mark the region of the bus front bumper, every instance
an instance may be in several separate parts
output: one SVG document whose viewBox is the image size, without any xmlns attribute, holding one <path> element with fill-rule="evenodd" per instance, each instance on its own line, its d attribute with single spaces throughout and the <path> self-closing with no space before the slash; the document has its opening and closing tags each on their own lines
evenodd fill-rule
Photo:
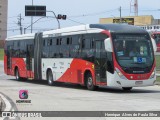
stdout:
<svg viewBox="0 0 160 120">
<path fill-rule="evenodd" d="M 154 78 L 143 80 L 128 80 L 127 78 L 123 79 L 125 78 L 120 78 L 117 73 L 118 72 L 114 72 L 114 74 L 108 73 L 107 71 L 107 86 L 116 87 L 138 87 L 149 86 L 153 86 L 156 80 L 156 75 Z"/>
</svg>

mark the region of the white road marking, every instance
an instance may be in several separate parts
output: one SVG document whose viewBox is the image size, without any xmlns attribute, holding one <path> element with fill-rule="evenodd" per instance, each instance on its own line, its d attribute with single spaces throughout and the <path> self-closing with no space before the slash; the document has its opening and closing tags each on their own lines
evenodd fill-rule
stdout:
<svg viewBox="0 0 160 120">
<path fill-rule="evenodd" d="M 4 111 L 10 111 L 11 109 L 11 105 L 9 101 L 1 94 L 0 95 L 0 96 L 3 100 L 5 103 L 6 107 Z"/>
</svg>

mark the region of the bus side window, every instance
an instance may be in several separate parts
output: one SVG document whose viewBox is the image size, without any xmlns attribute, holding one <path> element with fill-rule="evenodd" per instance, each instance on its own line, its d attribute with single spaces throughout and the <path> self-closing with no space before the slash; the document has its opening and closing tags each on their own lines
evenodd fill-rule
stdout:
<svg viewBox="0 0 160 120">
<path fill-rule="evenodd" d="M 89 61 L 93 62 L 94 53 L 93 46 L 94 45 L 93 40 L 93 34 L 85 34 L 87 35 L 83 35 L 82 41 L 82 45 L 81 54 L 82 58 L 83 58 Z"/>
<path fill-rule="evenodd" d="M 19 57 L 19 50 L 20 52 L 19 47 L 19 42 L 17 41 L 12 42 L 14 43 L 13 50 L 13 57 Z"/>
<path fill-rule="evenodd" d="M 45 46 L 45 39 L 43 39 L 43 46 Z"/>
<path fill-rule="evenodd" d="M 82 39 L 82 49 L 85 48 L 85 39 Z"/>
<path fill-rule="evenodd" d="M 62 45 L 62 38 L 60 38 L 59 41 L 59 45 Z"/>
<path fill-rule="evenodd" d="M 64 37 L 60 39 L 60 44 L 61 44 L 59 48 L 60 49 L 59 56 L 60 58 L 64 58 L 62 57 L 67 58 L 68 58 L 69 55 L 68 55 L 66 51 L 67 51 L 68 47 L 67 43 L 68 41 L 67 40 L 71 39 L 69 38 Z"/>
<path fill-rule="evenodd" d="M 80 54 L 80 50 L 79 39 L 80 39 L 78 35 L 73 35 L 71 41 L 70 39 L 70 44 L 69 49 L 70 57 L 75 58 L 81 57 L 79 56 Z"/>
<path fill-rule="evenodd" d="M 26 54 L 25 45 L 25 41 L 20 41 L 20 51 L 19 55 L 21 58 L 25 58 Z"/>
<path fill-rule="evenodd" d="M 71 39 L 67 38 L 67 45 L 69 45 L 69 40 Z"/>
</svg>

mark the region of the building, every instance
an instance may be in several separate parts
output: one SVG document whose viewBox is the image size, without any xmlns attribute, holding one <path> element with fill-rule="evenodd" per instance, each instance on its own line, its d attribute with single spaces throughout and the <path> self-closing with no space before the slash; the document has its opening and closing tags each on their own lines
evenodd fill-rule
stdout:
<svg viewBox="0 0 160 120">
<path fill-rule="evenodd" d="M 1 49 L 3 45 L 3 41 L 6 39 L 7 35 L 7 20 L 8 6 L 8 0 L 0 0 L 0 47 Z"/>
<path fill-rule="evenodd" d="M 122 23 L 125 23 L 138 26 L 142 26 L 153 25 L 160 25 L 160 19 L 153 19 L 155 18 L 151 15 L 147 15 L 143 16 L 130 16 L 122 17 L 121 20 Z M 100 22 L 101 24 L 114 23 L 119 23 L 120 21 L 120 17 L 114 17 L 110 18 L 100 18 Z"/>
</svg>

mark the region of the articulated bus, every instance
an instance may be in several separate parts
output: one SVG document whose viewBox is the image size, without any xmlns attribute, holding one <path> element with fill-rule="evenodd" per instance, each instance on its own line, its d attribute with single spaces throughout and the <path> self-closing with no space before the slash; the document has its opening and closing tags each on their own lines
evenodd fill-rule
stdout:
<svg viewBox="0 0 160 120">
<path fill-rule="evenodd" d="M 157 46 L 157 52 L 160 52 L 160 31 L 158 32 L 152 32 L 152 37 L 155 41 Z"/>
<path fill-rule="evenodd" d="M 156 49 L 158 50 L 155 52 L 160 52 L 160 25 L 148 25 L 146 26 L 140 26 L 141 28 L 146 30 L 151 33 L 152 38 L 154 39 L 157 47 Z"/>
<path fill-rule="evenodd" d="M 137 27 L 129 25 L 113 24 L 89 24 L 87 25 L 83 25 L 71 27 L 48 31 L 31 34 L 20 35 L 7 38 L 5 42 L 4 69 L 6 74 L 9 75 L 15 76 L 17 80 L 25 78 L 36 80 L 47 80 L 49 85 L 53 85 L 57 82 L 62 82 L 69 83 L 78 84 L 86 86 L 90 90 L 95 90 L 97 87 L 102 86 L 120 87 L 124 90 L 130 90 L 134 87 L 149 86 L 153 86 L 156 79 L 155 72 L 155 61 L 152 43 L 151 44 L 151 39 L 147 31 Z"/>
</svg>

